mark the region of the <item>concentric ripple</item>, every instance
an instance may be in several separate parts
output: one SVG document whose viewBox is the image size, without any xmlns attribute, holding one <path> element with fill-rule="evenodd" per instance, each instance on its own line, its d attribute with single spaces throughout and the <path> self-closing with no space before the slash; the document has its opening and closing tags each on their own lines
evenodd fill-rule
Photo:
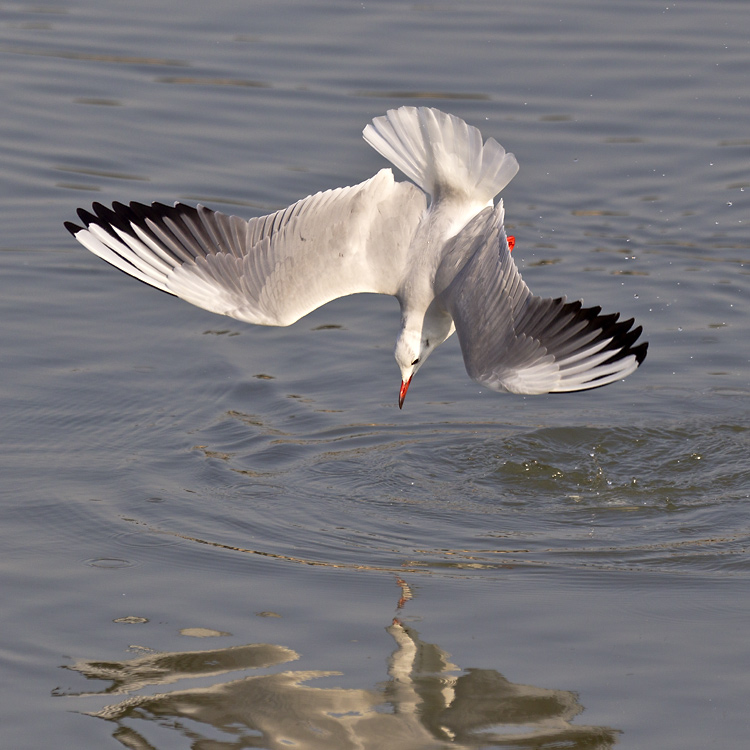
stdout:
<svg viewBox="0 0 750 750">
<path fill-rule="evenodd" d="M 138 519 L 149 530 L 224 550 L 226 554 L 261 554 L 297 563 L 359 568 L 430 570 L 464 574 L 516 566 L 551 566 L 743 575 L 748 572 L 746 549 L 750 542 L 746 506 L 750 491 L 750 470 L 745 459 L 750 447 L 750 427 L 722 420 L 712 424 L 678 421 L 640 427 L 569 426 L 536 428 L 467 423 L 427 424 L 407 430 L 386 423 L 337 425 L 308 431 L 298 422 L 293 429 L 261 416 L 228 412 L 197 435 L 202 440 L 191 449 L 190 468 L 200 480 L 179 519 L 161 517 L 163 505 L 151 504 Z"/>
</svg>

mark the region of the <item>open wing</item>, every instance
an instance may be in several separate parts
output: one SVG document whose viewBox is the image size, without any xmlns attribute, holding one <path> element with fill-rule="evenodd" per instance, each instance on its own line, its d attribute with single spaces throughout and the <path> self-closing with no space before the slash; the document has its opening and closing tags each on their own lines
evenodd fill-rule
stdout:
<svg viewBox="0 0 750 750">
<path fill-rule="evenodd" d="M 633 328 L 634 319 L 618 322 L 619 314 L 600 315 L 601 307 L 584 308 L 580 301 L 568 303 L 565 298 L 541 298 L 532 294 L 524 282 L 511 256 L 503 226 L 503 210 L 501 202 L 496 208 L 483 211 L 457 236 L 443 259 L 436 278 L 442 286 L 440 301 L 453 317 L 468 375 L 491 389 L 523 394 L 576 391 L 599 387 L 623 378 L 634 371 L 645 358 L 648 344 L 634 345 L 643 330 L 640 326 Z"/>
<path fill-rule="evenodd" d="M 361 292 L 395 294 L 402 277 L 406 253 L 427 204 L 423 192 L 410 183 L 394 181 L 391 169 L 385 169 L 361 184 L 315 194 L 273 214 L 248 221 L 199 206 L 195 208 L 178 203 L 173 206 L 114 203 L 111 209 L 95 202 L 92 213 L 78 209 L 84 228 L 68 222 L 66 228 L 91 252 L 139 280 L 210 311 L 255 324 L 288 325 L 335 298 Z"/>
</svg>

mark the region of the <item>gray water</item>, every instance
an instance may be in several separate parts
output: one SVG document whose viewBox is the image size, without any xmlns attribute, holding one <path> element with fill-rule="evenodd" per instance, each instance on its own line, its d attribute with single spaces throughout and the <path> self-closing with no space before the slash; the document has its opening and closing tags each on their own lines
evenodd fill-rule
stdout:
<svg viewBox="0 0 750 750">
<path fill-rule="evenodd" d="M 316 2 L 47 0 L 0 6 L 0 336 L 2 609 L 0 743 L 3 748 L 462 748 L 746 748 L 750 689 L 750 461 L 750 239 L 750 25 L 747 3 L 737 1 Z M 447 341 L 414 380 L 403 411 L 397 409 L 399 375 L 392 353 L 399 320 L 396 301 L 369 295 L 338 300 L 286 329 L 252 327 L 193 308 L 121 275 L 79 247 L 61 225 L 93 201 L 195 201 L 247 217 L 268 213 L 312 192 L 366 180 L 385 163 L 359 136 L 369 119 L 402 104 L 428 104 L 459 115 L 515 153 L 522 169 L 504 193 L 508 230 L 517 236 L 515 258 L 535 293 L 580 298 L 638 320 L 651 347 L 642 369 L 624 381 L 590 393 L 525 398 L 488 392 L 466 377 L 456 340 Z"/>
</svg>

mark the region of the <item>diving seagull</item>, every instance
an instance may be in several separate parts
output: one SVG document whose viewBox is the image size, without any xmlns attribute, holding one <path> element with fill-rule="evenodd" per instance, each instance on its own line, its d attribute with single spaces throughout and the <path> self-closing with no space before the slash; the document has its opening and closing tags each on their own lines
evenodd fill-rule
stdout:
<svg viewBox="0 0 750 750">
<path fill-rule="evenodd" d="M 398 401 L 400 409 L 415 374 L 439 345 L 456 331 L 468 375 L 490 389 L 520 394 L 542 394 L 592 389 L 625 378 L 645 360 L 648 343 L 636 343 L 643 329 L 632 320 L 619 321 L 619 313 L 603 315 L 600 307 L 583 307 L 581 301 L 535 297 L 524 282 L 510 254 L 514 240 L 505 236 L 503 200 L 493 200 L 518 172 L 517 159 L 490 137 L 484 144 L 480 131 L 459 118 L 432 108 L 403 106 L 375 119 L 362 131 L 365 140 L 412 181 L 396 182 L 389 167 L 360 184 L 316 193 L 270 215 L 247 220 L 214 211 L 202 205 L 115 203 L 109 208 L 94 202 L 93 211 L 77 210 L 83 227 L 67 221 L 65 226 L 82 245 L 107 262 L 139 280 L 207 310 L 254 324 L 287 326 L 333 299 L 362 292 L 395 295 L 402 313 L 394 354 L 402 375 Z"/>
</svg>

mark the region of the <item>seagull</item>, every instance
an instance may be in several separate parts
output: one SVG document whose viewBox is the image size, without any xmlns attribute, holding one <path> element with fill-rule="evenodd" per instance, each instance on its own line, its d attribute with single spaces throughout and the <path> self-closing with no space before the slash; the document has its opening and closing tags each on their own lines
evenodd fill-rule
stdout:
<svg viewBox="0 0 750 750">
<path fill-rule="evenodd" d="M 396 181 L 389 167 L 360 184 L 316 193 L 272 214 L 247 220 L 200 206 L 114 202 L 111 208 L 95 202 L 91 211 L 77 210 L 82 226 L 66 221 L 65 226 L 86 249 L 136 279 L 207 310 L 253 324 L 287 326 L 333 299 L 358 293 L 377 293 L 395 296 L 402 312 L 394 354 L 402 376 L 398 402 L 401 409 L 413 377 L 439 345 L 456 331 L 468 376 L 490 389 L 518 394 L 540 394 L 587 390 L 615 382 L 634 372 L 646 356 L 648 343 L 635 344 L 643 330 L 633 320 L 619 321 L 620 313 L 601 314 L 601 306 L 584 308 L 581 301 L 534 296 L 522 279 L 511 253 L 515 240 L 505 234 L 503 201 L 493 202 L 519 170 L 516 159 L 492 138 L 483 141 L 480 131 L 458 117 L 433 108 L 404 106 L 376 118 L 363 129 L 364 139 L 412 181 Z"/>
</svg>

